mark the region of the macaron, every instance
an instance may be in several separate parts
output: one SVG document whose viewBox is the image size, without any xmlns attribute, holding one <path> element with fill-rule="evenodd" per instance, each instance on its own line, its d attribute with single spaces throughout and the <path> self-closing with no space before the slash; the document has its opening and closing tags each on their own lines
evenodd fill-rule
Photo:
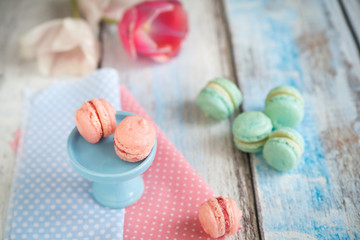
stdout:
<svg viewBox="0 0 360 240">
<path fill-rule="evenodd" d="M 298 90 L 290 86 L 282 85 L 271 90 L 266 98 L 265 105 L 265 114 L 271 119 L 273 124 L 275 128 L 286 127 L 294 127 L 300 123 L 303 118 L 304 114 L 304 101 L 301 95 Z"/>
<path fill-rule="evenodd" d="M 263 151 L 263 155 L 267 163 L 274 168 L 280 171 L 288 171 L 294 168 L 298 163 L 304 150 L 304 141 L 302 136 L 295 130 L 291 128 L 287 127 L 283 127 L 278 129 L 270 134 L 269 138 L 264 147 Z"/>
<path fill-rule="evenodd" d="M 95 98 L 91 100 L 83 103 L 81 107 L 76 111 L 75 116 L 75 121 L 79 132 L 82 137 L 86 140 L 91 143 L 96 143 L 103 137 L 107 137 L 111 135 L 115 132 L 116 126 L 116 118 L 115 116 L 116 112 L 113 106 L 108 102 L 104 99 L 97 99 Z"/>
<path fill-rule="evenodd" d="M 156 133 L 155 128 L 152 123 L 148 120 L 139 116 L 128 116 L 120 122 L 120 123 L 116 128 L 114 138 L 114 146 L 116 154 L 122 159 L 129 162 L 135 162 L 140 161 L 146 158 L 150 153 L 155 143 Z"/>
<path fill-rule="evenodd" d="M 218 238 L 232 235 L 241 229 L 240 222 L 242 216 L 242 212 L 241 212 L 233 199 L 220 196 L 216 198 L 212 198 L 202 204 L 199 209 L 198 217 L 202 227 L 204 231 L 208 234 L 213 238 Z"/>
<path fill-rule="evenodd" d="M 238 87 L 232 82 L 224 78 L 215 78 L 207 83 L 207 84 L 200 92 L 197 97 L 196 102 L 199 107 L 205 115 L 210 117 L 216 120 L 221 120 L 226 118 L 233 113 L 235 109 L 239 107 L 242 101 L 242 95 Z"/>
<path fill-rule="evenodd" d="M 253 153 L 262 151 L 264 145 L 268 137 L 272 130 L 272 125 L 271 121 L 264 113 L 257 111 L 247 111 L 249 112 L 244 112 L 238 115 L 235 119 L 232 128 L 233 135 L 235 144 L 237 148 L 244 152 L 248 152 Z"/>
</svg>

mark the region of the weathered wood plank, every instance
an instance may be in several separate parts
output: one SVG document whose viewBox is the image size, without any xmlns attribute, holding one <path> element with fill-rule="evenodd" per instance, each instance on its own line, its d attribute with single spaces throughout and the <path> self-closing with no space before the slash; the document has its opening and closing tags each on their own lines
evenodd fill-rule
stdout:
<svg viewBox="0 0 360 240">
<path fill-rule="evenodd" d="M 339 0 L 343 7 L 344 5 L 345 14 L 346 14 L 352 28 L 354 32 L 358 45 L 359 48 L 360 44 L 360 0 Z"/>
<path fill-rule="evenodd" d="M 0 61 L 0 133 L 1 137 L 0 146 L 0 240 L 4 236 L 5 224 L 8 203 L 15 161 L 15 155 L 9 144 L 13 137 L 14 131 L 20 128 L 22 117 L 22 96 L 24 88 L 40 89 L 54 82 L 57 79 L 41 77 L 38 73 L 35 61 L 26 61 L 19 59 L 17 46 L 20 35 L 31 28 L 43 22 L 53 19 L 71 15 L 70 5 L 67 1 L 57 0 L 46 1 L 36 0 L 32 1 L 20 0 L 18 1 L 0 1 L 0 20 L 1 24 L 0 31 L 0 50 L 1 54 Z"/>
<path fill-rule="evenodd" d="M 360 159 L 360 65 L 356 47 L 344 20 L 337 1 L 266 1 L 226 0 L 226 7 L 232 36 L 238 79 L 244 94 L 244 110 L 263 110 L 266 95 L 271 88 L 281 84 L 289 84 L 296 87 L 302 92 L 306 102 L 306 112 L 304 120 L 297 128 L 304 136 L 306 143 L 304 156 L 297 168 L 288 173 L 280 173 L 273 170 L 267 165 L 260 154 L 252 155 L 253 167 L 258 201 L 260 210 L 259 214 L 265 239 L 360 239 Z"/>
<path fill-rule="evenodd" d="M 127 56 L 122 47 L 117 35 L 116 28 L 108 25 L 104 32 L 104 51 L 103 66 L 116 68 L 119 72 L 121 82 L 125 84 L 151 116 L 173 142 L 200 175 L 218 195 L 226 195 L 234 198 L 239 203 L 244 213 L 244 230 L 231 239 L 258 239 L 258 234 L 252 189 L 248 162 L 246 156 L 236 151 L 232 142 L 231 131 L 231 120 L 227 120 L 217 123 L 205 118 L 195 105 L 195 99 L 197 94 L 207 81 L 217 76 L 223 76 L 233 78 L 230 57 L 224 24 L 222 21 L 221 2 L 215 0 L 211 1 L 196 1 L 189 0 L 183 1 L 189 14 L 190 24 L 190 32 L 178 57 L 165 64 L 158 64 L 142 59 L 134 61 Z"/>
</svg>

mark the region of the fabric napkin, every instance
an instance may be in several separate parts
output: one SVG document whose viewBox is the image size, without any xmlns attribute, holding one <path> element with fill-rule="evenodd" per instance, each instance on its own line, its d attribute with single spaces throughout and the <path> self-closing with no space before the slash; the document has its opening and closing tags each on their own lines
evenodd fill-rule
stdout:
<svg viewBox="0 0 360 240">
<path fill-rule="evenodd" d="M 118 76 L 116 70 L 104 69 L 96 72 L 81 80 L 70 82 L 62 82 L 56 83 L 42 92 L 35 94 L 27 93 L 25 97 L 24 118 L 22 129 L 22 134 L 18 152 L 7 218 L 7 222 L 4 240 L 24 239 L 28 240 L 35 239 L 99 239 L 103 240 L 112 239 L 122 239 L 124 214 L 124 210 L 116 210 L 103 207 L 97 204 L 92 198 L 90 182 L 79 175 L 73 168 L 68 159 L 66 147 L 67 137 L 75 125 L 74 116 L 75 110 L 79 108 L 83 102 L 95 98 L 104 98 L 112 104 L 118 110 L 120 106 L 118 86 Z"/>
<path fill-rule="evenodd" d="M 126 209 L 124 228 L 124 239 L 144 239 L 148 240 L 153 239 L 206 239 L 209 237 L 202 230 L 197 217 L 198 209 L 202 202 L 213 196 L 213 193 L 206 184 L 163 133 L 155 124 L 157 132 L 157 138 L 158 144 L 156 156 L 151 166 L 143 175 L 145 186 L 144 194 L 138 202 Z M 121 85 L 121 97 L 122 109 L 150 119 L 144 110 L 125 87 Z"/>
<path fill-rule="evenodd" d="M 23 127 L 22 138 L 18 152 L 18 157 L 8 214 L 7 225 L 5 239 L 123 239 L 189 239 L 209 239 L 203 231 L 197 218 L 198 208 L 201 203 L 214 195 L 205 182 L 201 179 L 190 165 L 156 125 L 158 145 L 156 156 L 152 165 L 143 175 L 145 183 L 145 190 L 143 195 L 137 203 L 127 208 L 124 222 L 124 210 L 114 210 L 102 207 L 96 204 L 91 196 L 90 182 L 78 175 L 67 160 L 66 149 L 66 139 L 69 133 L 74 126 L 73 116 L 76 109 L 85 101 L 94 97 L 105 98 L 118 109 L 119 103 L 117 73 L 111 70 L 100 70 L 81 81 L 66 83 L 58 83 L 41 93 L 26 98 L 28 116 Z M 144 110 L 125 87 L 120 86 L 122 109 L 150 119 Z"/>
</svg>

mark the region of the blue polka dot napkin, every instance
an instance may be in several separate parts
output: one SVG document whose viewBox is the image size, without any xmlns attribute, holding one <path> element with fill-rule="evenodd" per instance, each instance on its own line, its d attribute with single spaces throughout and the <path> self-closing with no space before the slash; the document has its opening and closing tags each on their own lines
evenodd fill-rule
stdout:
<svg viewBox="0 0 360 240">
<path fill-rule="evenodd" d="M 120 101 L 117 72 L 110 69 L 104 69 L 93 73 L 81 80 L 55 83 L 45 90 L 38 93 L 27 93 L 25 97 L 24 118 L 21 138 L 15 170 L 8 212 L 4 240 L 23 239 L 76 239 L 81 240 L 92 239 L 122 239 L 123 235 L 124 210 L 111 209 L 98 205 L 92 198 L 90 182 L 78 174 L 71 165 L 67 155 L 66 143 L 68 135 L 75 125 L 74 114 L 84 101 L 94 98 L 103 98 L 110 102 L 116 109 L 120 109 Z"/>
</svg>

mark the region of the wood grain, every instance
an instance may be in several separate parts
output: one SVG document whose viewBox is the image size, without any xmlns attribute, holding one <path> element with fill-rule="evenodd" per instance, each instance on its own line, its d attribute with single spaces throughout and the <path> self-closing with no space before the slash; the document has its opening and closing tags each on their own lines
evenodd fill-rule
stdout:
<svg viewBox="0 0 360 240">
<path fill-rule="evenodd" d="M 348 19 L 351 26 L 355 35 L 357 42 L 358 48 L 360 48 L 360 0 L 340 0 L 340 4 L 343 6 Z"/>
<path fill-rule="evenodd" d="M 360 65 L 358 52 L 343 17 L 339 4 L 336 0 L 302 1 L 289 0 L 267 1 L 224 0 L 226 8 L 225 14 L 219 0 L 200 1 L 185 0 L 184 3 L 190 17 L 190 32 L 178 57 L 166 64 L 156 64 L 143 59 L 134 62 L 124 52 L 114 26 L 106 26 L 102 36 L 104 52 L 102 66 L 117 68 L 120 78 L 132 93 L 216 194 L 230 196 L 238 202 L 244 213 L 243 230 L 231 239 L 360 239 L 360 217 Z M 231 134 L 231 125 L 235 114 L 230 119 L 218 123 L 204 117 L 194 104 L 194 99 L 199 91 L 212 77 L 224 76 L 237 81 L 244 94 L 244 110 L 263 109 L 265 96 L 272 87 L 285 83 L 295 86 L 302 92 L 306 101 L 306 115 L 298 130 L 303 134 L 306 142 L 306 151 L 299 167 L 288 173 L 278 173 L 268 167 L 260 154 L 251 156 L 251 161 L 233 146 Z M 0 239 L 4 232 L 6 214 L 15 160 L 15 156 L 8 143 L 13 137 L 13 133 L 21 125 L 22 92 L 25 88 L 42 89 L 58 79 L 46 78 L 38 75 L 35 61 L 24 61 L 19 59 L 17 53 L 17 41 L 19 36 L 27 30 L 47 20 L 68 16 L 71 11 L 67 1 L 18 0 L 14 1 L 0 1 L 0 53 L 0 133 L 2 137 L 0 143 Z M 341 0 L 353 25 L 354 31 L 359 37 L 359 0 Z M 231 46 L 224 19 L 228 21 L 231 32 Z"/>
<path fill-rule="evenodd" d="M 29 29 L 51 19 L 68 16 L 71 12 L 70 7 L 67 1 L 57 0 L 46 1 L 36 0 L 31 1 L 23 0 L 17 1 L 0 1 L 0 20 L 1 24 L 0 31 L 0 50 L 1 54 L 0 61 L 0 134 L 1 138 L 0 143 L 0 240 L 4 235 L 6 215 L 15 161 L 15 155 L 9 144 L 13 137 L 13 133 L 21 127 L 22 113 L 22 98 L 24 88 L 30 88 L 36 90 L 42 89 L 58 79 L 43 77 L 39 75 L 35 61 L 26 61 L 19 59 L 17 48 L 18 38 Z"/>
<path fill-rule="evenodd" d="M 179 56 L 165 64 L 158 64 L 142 59 L 135 61 L 131 59 L 125 54 L 117 35 L 116 28 L 108 25 L 104 32 L 104 51 L 103 66 L 116 68 L 119 72 L 121 82 L 127 86 L 140 103 L 165 133 L 217 195 L 224 195 L 232 197 L 239 203 L 244 214 L 244 230 L 237 235 L 229 239 L 258 239 L 258 234 L 249 167 L 246 156 L 235 150 L 231 135 L 231 126 L 232 120 L 227 120 L 220 122 L 215 122 L 204 117 L 195 104 L 195 98 L 202 87 L 211 79 L 218 76 L 224 76 L 233 79 L 228 43 L 224 23 L 222 19 L 221 5 L 219 1 L 188 1 L 183 1 L 189 15 L 190 23 L 190 32 L 183 46 Z"/>
<path fill-rule="evenodd" d="M 248 1 L 226 0 L 227 15 L 230 26 L 239 83 L 244 93 L 244 110 L 263 110 L 266 95 L 271 88 L 281 84 L 287 84 L 297 87 L 302 93 L 306 102 L 304 121 L 296 128 L 304 137 L 306 144 L 304 156 L 296 169 L 287 173 L 279 173 L 269 167 L 260 154 L 250 156 L 253 162 L 252 169 L 255 179 L 257 201 L 260 209 L 259 216 L 263 238 L 268 239 L 360 239 L 360 175 L 359 171 L 360 141 L 360 65 L 355 44 L 344 20 L 338 1 Z"/>
</svg>

